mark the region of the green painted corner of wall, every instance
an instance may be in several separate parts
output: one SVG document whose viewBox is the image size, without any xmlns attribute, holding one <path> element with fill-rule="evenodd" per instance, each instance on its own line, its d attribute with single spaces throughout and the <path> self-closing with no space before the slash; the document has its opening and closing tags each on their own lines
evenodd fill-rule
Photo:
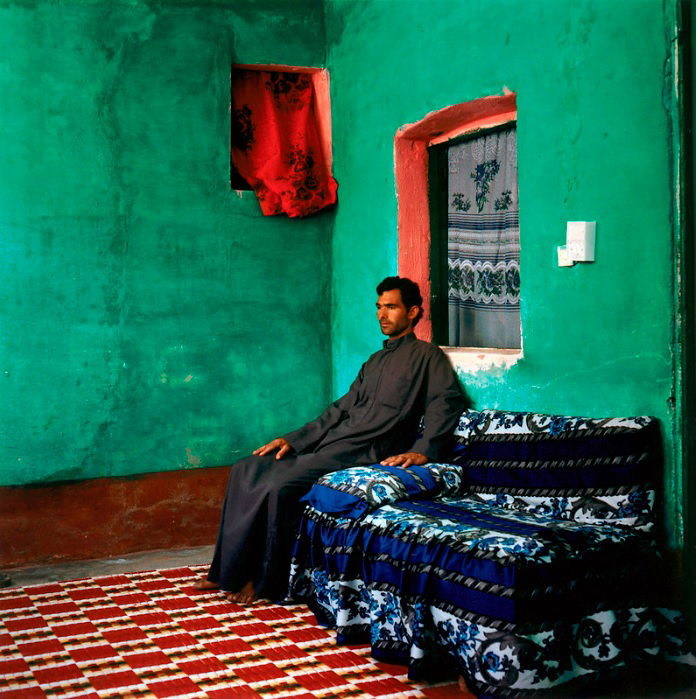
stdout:
<svg viewBox="0 0 700 699">
<path fill-rule="evenodd" d="M 373 320 L 376 282 L 397 270 L 397 209 L 392 142 L 397 129 L 443 107 L 513 89 L 518 102 L 524 358 L 509 371 L 461 375 L 475 406 L 585 415 L 651 414 L 661 418 L 666 444 L 665 501 L 670 542 L 677 547 L 683 539 L 681 435 L 674 407 L 679 350 L 674 345 L 674 256 L 681 249 L 673 187 L 679 131 L 673 63 L 678 3 L 661 0 L 553 2 L 418 0 L 245 0 L 0 1 L 0 119 L 6 136 L 0 147 L 0 230 L 5 282 L 0 290 L 0 377 L 4 399 L 0 420 L 3 449 L 0 484 L 22 484 L 220 465 L 231 462 L 264 440 L 307 419 L 344 390 L 382 339 Z M 330 71 L 335 175 L 340 184 L 338 208 L 306 220 L 264 219 L 251 193 L 236 194 L 228 188 L 229 74 L 231 62 L 328 66 Z M 556 267 L 554 249 L 564 242 L 566 220 L 598 221 L 597 261 L 570 269 Z"/>
<path fill-rule="evenodd" d="M 462 374 L 461 378 L 476 407 L 590 416 L 654 414 L 662 423 L 666 449 L 665 484 L 666 522 L 670 544 L 679 546 L 684 535 L 680 496 L 682 475 L 674 413 L 673 291 L 674 209 L 671 155 L 679 144 L 669 125 L 669 115 L 677 106 L 669 95 L 669 66 L 676 13 L 662 0 L 633 0 L 623 3 L 590 0 L 574 3 L 497 1 L 464 3 L 412 0 L 330 0 L 326 3 L 327 63 L 332 75 L 335 156 L 341 191 L 333 238 L 333 336 L 335 393 L 340 393 L 354 375 L 363 357 L 376 347 L 371 303 L 373 283 L 396 270 L 397 206 L 393 167 L 393 136 L 397 129 L 443 107 L 511 90 L 517 93 L 521 242 L 522 319 L 524 358 L 510 370 Z M 556 246 L 564 244 L 568 220 L 597 220 L 596 262 L 567 269 L 556 266 Z"/>
<path fill-rule="evenodd" d="M 322 65 L 325 48 L 317 30 L 323 16 L 321 2 L 168 2 L 95 0 L 59 2 L 0 2 L 0 118 L 5 136 L 0 147 L 0 240 L 4 269 L 0 299 L 2 412 L 0 419 L 3 454 L 0 483 L 12 485 L 223 465 L 320 411 L 330 392 L 329 309 L 317 300 L 329 295 L 331 213 L 299 221 L 262 217 L 252 193 L 235 194 L 229 187 L 230 67 L 233 62 Z"/>
</svg>

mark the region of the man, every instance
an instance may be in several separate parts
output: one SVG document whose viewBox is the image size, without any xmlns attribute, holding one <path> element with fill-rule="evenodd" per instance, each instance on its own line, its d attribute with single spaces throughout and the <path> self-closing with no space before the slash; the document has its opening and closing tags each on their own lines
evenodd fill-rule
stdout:
<svg viewBox="0 0 700 699">
<path fill-rule="evenodd" d="M 303 506 L 298 501 L 321 475 L 353 465 L 380 464 L 404 467 L 439 460 L 465 405 L 463 393 L 446 356 L 437 346 L 416 339 L 412 329 L 422 315 L 422 300 L 417 283 L 405 278 L 389 277 L 378 284 L 377 316 L 382 334 L 388 336 L 382 349 L 367 360 L 346 395 L 331 404 L 321 416 L 297 430 L 264 445 L 232 466 L 214 557 L 207 577 L 196 582 L 197 589 L 223 589 L 231 602 L 250 603 L 259 597 L 282 598 L 286 592 L 292 548 Z M 417 436 L 421 416 L 425 419 L 422 434 Z"/>
</svg>

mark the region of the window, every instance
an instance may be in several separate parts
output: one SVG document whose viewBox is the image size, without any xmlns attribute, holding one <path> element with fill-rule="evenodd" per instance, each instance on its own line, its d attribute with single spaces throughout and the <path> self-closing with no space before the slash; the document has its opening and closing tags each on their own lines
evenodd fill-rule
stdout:
<svg viewBox="0 0 700 699">
<path fill-rule="evenodd" d="M 520 302 L 520 260 L 517 167 L 517 141 L 515 121 L 487 129 L 481 129 L 429 147 L 429 187 L 431 232 L 430 275 L 432 302 L 433 339 L 439 344 L 452 347 L 519 349 L 521 345 Z"/>
<path fill-rule="evenodd" d="M 504 94 L 485 97 L 445 107 L 430 113 L 416 122 L 404 125 L 397 130 L 394 141 L 395 170 L 398 205 L 398 273 L 418 281 L 424 300 L 425 315 L 415 332 L 421 339 L 442 344 L 455 365 L 462 371 L 469 373 L 495 368 L 506 369 L 516 364 L 524 356 L 519 341 L 515 348 L 448 347 L 449 335 L 446 295 L 446 236 L 442 238 L 445 255 L 440 257 L 440 266 L 443 271 L 442 282 L 436 266 L 436 249 L 432 244 L 431 238 L 438 228 L 431 219 L 429 188 L 429 171 L 435 167 L 435 161 L 430 157 L 433 146 L 449 143 L 456 146 L 463 135 L 488 134 L 486 130 L 516 121 L 516 94 L 505 88 Z M 466 190 L 455 190 L 455 194 L 463 194 L 456 200 L 466 207 Z M 447 155 L 444 160 L 444 181 L 447 182 Z M 431 190 L 435 189 L 434 175 L 431 179 Z M 448 212 L 446 205 L 443 214 L 446 220 Z M 475 192 L 470 206 L 475 206 Z M 447 203 L 447 186 L 443 199 Z M 447 230 L 447 219 L 441 230 Z"/>
</svg>

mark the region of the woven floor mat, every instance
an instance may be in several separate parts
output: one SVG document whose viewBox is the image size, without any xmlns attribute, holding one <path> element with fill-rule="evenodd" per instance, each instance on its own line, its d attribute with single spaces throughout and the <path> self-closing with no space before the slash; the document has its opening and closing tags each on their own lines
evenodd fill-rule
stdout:
<svg viewBox="0 0 700 699">
<path fill-rule="evenodd" d="M 371 658 L 369 646 L 337 647 L 333 632 L 318 626 L 306 606 L 282 606 L 261 602 L 245 607 L 227 602 L 220 593 L 195 591 L 192 582 L 206 572 L 207 565 L 182 568 L 124 574 L 0 590 L 0 699 L 37 699 L 47 697 L 164 697 L 298 699 L 349 697 L 424 697 L 436 699 L 462 698 L 456 684 L 427 685 L 408 681 L 405 668 L 380 663 Z"/>
</svg>

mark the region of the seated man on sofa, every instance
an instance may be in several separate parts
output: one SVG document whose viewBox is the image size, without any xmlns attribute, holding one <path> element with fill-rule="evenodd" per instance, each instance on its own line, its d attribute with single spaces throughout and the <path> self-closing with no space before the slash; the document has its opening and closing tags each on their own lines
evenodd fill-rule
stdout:
<svg viewBox="0 0 700 699">
<path fill-rule="evenodd" d="M 198 590 L 222 589 L 231 602 L 250 603 L 261 597 L 277 600 L 285 596 L 292 549 L 302 510 L 299 500 L 320 476 L 349 466 L 377 463 L 403 467 L 438 460 L 449 441 L 466 401 L 457 378 L 445 354 L 437 346 L 416 339 L 412 329 L 422 315 L 422 300 L 417 283 L 405 278 L 389 276 L 377 286 L 377 316 L 381 332 L 388 337 L 382 349 L 370 356 L 345 395 L 332 403 L 322 415 L 295 431 L 272 440 L 232 466 L 213 560 L 207 576 L 196 583 Z M 422 434 L 417 434 L 421 416 L 424 423 Z"/>
</svg>

